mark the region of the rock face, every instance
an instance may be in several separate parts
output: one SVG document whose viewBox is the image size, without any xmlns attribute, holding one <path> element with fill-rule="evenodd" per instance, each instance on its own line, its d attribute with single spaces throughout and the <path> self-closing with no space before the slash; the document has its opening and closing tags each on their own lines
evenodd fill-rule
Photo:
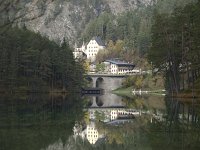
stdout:
<svg viewBox="0 0 200 150">
<path fill-rule="evenodd" d="M 119 14 L 123 12 L 135 9 L 141 6 L 143 6 L 152 5 L 154 1 L 152 0 L 105 0 L 107 4 L 108 4 L 110 9 L 112 13 L 116 15 L 117 14 Z"/>
<path fill-rule="evenodd" d="M 48 37 L 51 40 L 58 42 L 58 43 L 62 41 L 64 37 L 69 39 L 72 43 L 76 37 L 80 37 L 81 33 L 84 29 L 86 24 L 92 19 L 96 17 L 102 13 L 106 11 L 115 14 L 119 14 L 125 11 L 130 10 L 137 8 L 141 6 L 150 5 L 152 4 L 154 0 L 7 0 L 0 2 L 0 24 L 10 23 L 16 25 L 21 26 L 25 26 L 29 29 L 35 32 L 39 32 L 43 35 Z"/>
</svg>

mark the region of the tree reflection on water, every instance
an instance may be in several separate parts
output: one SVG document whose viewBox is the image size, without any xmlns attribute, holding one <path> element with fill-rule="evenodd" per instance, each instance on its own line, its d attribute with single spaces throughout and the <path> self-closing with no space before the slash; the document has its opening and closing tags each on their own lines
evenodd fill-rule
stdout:
<svg viewBox="0 0 200 150">
<path fill-rule="evenodd" d="M 116 102 L 121 101 L 123 107 L 119 107 L 119 103 L 116 103 L 116 107 L 109 105 L 109 107 L 105 107 L 106 104 L 111 104 L 104 99 L 99 99 L 105 105 L 93 107 L 90 107 L 94 105 L 88 105 L 89 100 L 86 98 L 81 99 L 77 94 L 73 95 L 57 96 L 44 95 L 14 96 L 1 96 L 0 103 L 0 141 L 1 149 L 6 150 L 13 150 L 17 149 L 24 150 L 30 149 L 35 150 L 45 149 L 46 150 L 58 149 L 63 150 L 79 150 L 98 149 L 96 150 L 107 149 L 125 149 L 129 150 L 136 149 L 171 149 L 195 150 L 200 148 L 199 129 L 199 107 L 198 100 L 194 100 L 190 103 L 184 101 L 161 97 L 149 96 L 141 97 L 134 97 L 130 98 L 126 97 L 117 100 Z"/>
</svg>

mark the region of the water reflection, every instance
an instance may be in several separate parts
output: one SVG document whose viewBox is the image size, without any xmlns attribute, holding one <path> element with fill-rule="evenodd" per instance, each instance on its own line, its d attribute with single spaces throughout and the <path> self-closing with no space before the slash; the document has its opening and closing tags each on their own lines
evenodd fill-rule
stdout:
<svg viewBox="0 0 200 150">
<path fill-rule="evenodd" d="M 23 150 L 39 150 L 47 147 L 54 142 L 59 140 L 66 141 L 71 135 L 75 120 L 80 120 L 82 113 L 82 108 L 80 100 L 77 96 L 72 95 L 62 96 L 38 95 L 17 95 L 1 96 L 0 99 L 0 150 L 17 150 L 15 149 Z"/>
<path fill-rule="evenodd" d="M 140 127 L 139 122 L 146 121 L 152 122 L 155 120 L 163 121 L 165 113 L 165 106 L 163 97 L 154 98 L 152 99 L 157 100 L 157 102 L 151 101 L 152 98 L 147 97 L 135 97 L 131 99 L 127 97 L 122 97 L 112 94 L 105 94 L 107 95 L 102 95 L 98 97 L 87 97 L 84 99 L 88 102 L 84 110 L 85 112 L 85 121 L 86 125 L 80 124 L 76 123 L 74 127 L 74 135 L 77 139 L 77 136 L 81 137 L 83 141 L 85 138 L 91 144 L 96 144 L 99 140 L 110 143 L 114 141 L 118 144 L 123 143 L 122 140 L 117 140 L 115 136 L 118 136 L 115 132 L 120 129 L 124 129 L 125 125 L 127 127 L 127 131 L 124 132 L 129 132 L 129 126 L 137 124 L 137 128 Z M 116 131 L 112 131 L 116 126 Z M 112 130 L 108 129 L 113 126 Z M 120 134 L 118 138 L 122 138 Z M 159 99 L 162 98 L 162 100 Z M 122 135 L 125 133 L 121 134 Z"/>
<path fill-rule="evenodd" d="M 111 93 L 107 93 L 107 94 L 96 96 L 91 96 L 85 97 L 87 98 L 83 97 L 87 100 L 84 100 L 87 102 L 87 106 L 90 107 L 124 107 L 125 105 L 125 104 L 122 99 L 124 98 L 121 97 Z"/>
<path fill-rule="evenodd" d="M 110 149 L 121 150 L 125 149 L 129 150 L 136 149 L 168 149 L 173 150 L 180 149 L 187 150 L 200 149 L 200 134 L 199 129 L 200 125 L 199 118 L 199 100 L 193 99 L 177 99 L 167 98 L 160 96 L 144 96 L 122 97 L 111 94 L 105 95 L 98 97 L 80 97 L 76 94 L 61 96 L 39 95 L 19 96 L 5 96 L 0 98 L 0 149 L 5 150 L 13 150 L 17 149 L 24 150 L 50 150 L 54 149 L 67 150 Z"/>
<path fill-rule="evenodd" d="M 190 106 L 197 106 L 193 103 L 190 104 L 181 102 L 180 100 L 175 100 L 171 98 L 166 98 L 162 96 L 146 96 L 136 96 L 131 98 L 125 97 L 120 98 L 120 103 L 112 103 L 112 105 L 105 105 L 101 106 L 91 105 L 84 109 L 85 113 L 85 119 L 87 117 L 86 126 L 83 130 L 79 130 L 79 133 L 74 132 L 74 136 L 77 138 L 78 136 L 83 141 L 87 141 L 91 146 L 94 145 L 93 149 L 101 149 L 99 145 L 104 146 L 104 149 L 110 149 L 113 145 L 117 145 L 116 149 L 131 149 L 134 147 L 137 149 L 162 149 L 164 145 L 168 149 L 198 149 L 200 146 L 198 143 L 200 140 L 199 137 L 200 132 L 199 127 L 199 115 L 197 112 L 198 109 Z M 194 142 L 190 140 L 188 135 L 199 138 L 194 138 L 198 142 Z M 109 99 L 101 99 L 103 102 L 108 103 Z M 93 97 L 93 101 L 95 100 L 99 100 L 99 98 Z M 85 148 L 91 147 L 86 144 Z M 195 145 L 191 145 L 192 142 Z"/>
</svg>

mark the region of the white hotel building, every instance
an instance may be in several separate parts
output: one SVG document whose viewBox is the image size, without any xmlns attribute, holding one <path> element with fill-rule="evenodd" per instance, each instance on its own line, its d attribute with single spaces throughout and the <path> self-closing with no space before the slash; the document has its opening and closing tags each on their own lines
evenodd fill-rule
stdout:
<svg viewBox="0 0 200 150">
<path fill-rule="evenodd" d="M 87 45 L 86 51 L 85 52 L 87 56 L 87 60 L 88 59 L 92 62 L 94 62 L 96 60 L 96 56 L 99 51 L 105 49 L 105 45 L 99 37 L 93 37 Z"/>
<path fill-rule="evenodd" d="M 105 49 L 105 45 L 101 39 L 100 37 L 93 37 L 87 45 L 84 44 L 84 42 L 81 48 L 76 48 L 75 46 L 75 49 L 73 53 L 75 58 L 79 58 L 81 57 L 85 54 L 87 58 L 90 62 L 94 62 L 96 60 L 96 56 L 99 51 Z"/>
<path fill-rule="evenodd" d="M 108 60 L 104 61 L 104 63 L 106 67 L 106 69 L 105 70 L 110 73 L 113 74 L 127 74 L 136 73 L 134 69 L 135 65 L 133 64 L 128 63 L 124 61 L 122 61 L 119 59 L 111 59 L 113 60 Z"/>
</svg>

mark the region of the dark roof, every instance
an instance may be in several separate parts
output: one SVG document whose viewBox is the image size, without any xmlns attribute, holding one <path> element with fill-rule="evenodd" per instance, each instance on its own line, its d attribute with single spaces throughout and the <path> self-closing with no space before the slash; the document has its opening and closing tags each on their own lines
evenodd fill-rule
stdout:
<svg viewBox="0 0 200 150">
<path fill-rule="evenodd" d="M 97 45 L 104 46 L 105 46 L 105 43 L 100 39 L 102 38 L 96 36 L 91 39 L 94 40 L 99 44 Z"/>
<path fill-rule="evenodd" d="M 113 64 L 115 64 L 119 66 L 126 66 L 135 67 L 135 65 L 133 64 L 128 63 L 124 61 L 117 59 L 113 59 L 115 60 L 107 60 L 104 62 L 109 62 Z"/>
</svg>

